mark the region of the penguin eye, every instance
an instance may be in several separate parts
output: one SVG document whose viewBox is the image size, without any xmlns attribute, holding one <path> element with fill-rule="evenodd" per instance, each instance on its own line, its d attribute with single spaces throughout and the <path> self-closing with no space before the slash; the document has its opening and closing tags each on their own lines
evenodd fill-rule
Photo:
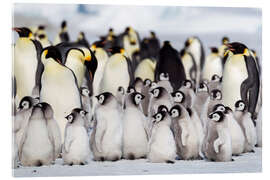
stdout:
<svg viewBox="0 0 270 180">
<path fill-rule="evenodd" d="M 70 122 L 71 123 L 73 119 L 73 117 L 74 116 L 70 115 L 68 117 L 68 122 Z"/>
<path fill-rule="evenodd" d="M 178 111 L 175 109 L 173 109 L 172 112 L 172 117 L 178 117 L 179 115 Z"/>
<path fill-rule="evenodd" d="M 25 108 L 23 109 L 27 109 L 29 106 L 29 102 L 25 101 L 22 103 L 22 106 Z"/>
<path fill-rule="evenodd" d="M 83 110 L 81 110 L 80 113 L 83 118 L 86 114 L 87 113 Z"/>
<path fill-rule="evenodd" d="M 220 117 L 219 116 L 218 114 L 214 114 L 212 119 L 215 121 L 218 121 Z"/>
<path fill-rule="evenodd" d="M 162 117 L 161 114 L 157 114 L 156 119 L 158 121 L 160 121 Z"/>
</svg>

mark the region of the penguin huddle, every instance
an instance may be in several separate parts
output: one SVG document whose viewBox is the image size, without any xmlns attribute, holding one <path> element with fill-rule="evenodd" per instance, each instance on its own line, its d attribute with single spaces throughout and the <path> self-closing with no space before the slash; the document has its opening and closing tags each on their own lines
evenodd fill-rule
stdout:
<svg viewBox="0 0 270 180">
<path fill-rule="evenodd" d="M 255 146 L 261 146 L 261 77 L 259 61 L 255 53 L 242 43 L 236 42 L 230 43 L 227 37 L 223 38 L 221 48 L 211 47 L 211 52 L 206 58 L 202 41 L 197 37 L 191 37 L 187 39 L 182 50 L 178 52 L 169 41 L 165 41 L 160 47 L 160 42 L 155 32 L 150 31 L 150 37 L 146 37 L 141 40 L 138 32 L 131 27 L 127 27 L 123 33 L 117 34 L 110 28 L 108 34 L 100 37 L 97 41 L 90 43 L 85 33 L 80 31 L 77 41 L 71 41 L 68 33 L 67 22 L 63 21 L 53 44 L 48 38 L 45 26 L 40 26 L 34 30 L 26 27 L 12 29 L 18 33 L 19 37 L 14 46 L 13 100 L 13 121 L 14 147 L 13 152 L 14 168 L 21 166 L 32 166 L 53 165 L 57 158 L 62 158 L 64 165 L 83 165 L 90 163 L 90 159 L 97 161 L 115 161 L 123 159 L 131 160 L 144 158 L 153 163 L 174 163 L 178 160 L 232 161 L 234 156 L 249 152 L 254 152 Z"/>
</svg>

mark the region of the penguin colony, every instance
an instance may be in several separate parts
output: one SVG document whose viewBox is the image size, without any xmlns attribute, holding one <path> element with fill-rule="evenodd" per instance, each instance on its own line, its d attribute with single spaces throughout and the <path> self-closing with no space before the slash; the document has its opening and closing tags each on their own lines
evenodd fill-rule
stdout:
<svg viewBox="0 0 270 180">
<path fill-rule="evenodd" d="M 247 46 L 239 42 L 230 42 L 228 37 L 223 37 L 221 47 L 211 47 L 211 53 L 205 58 L 204 46 L 198 37 L 191 37 L 187 39 L 182 50 L 178 51 L 167 41 L 160 45 L 159 39 L 154 32 L 150 32 L 150 37 L 140 39 L 139 34 L 131 27 L 127 27 L 123 33 L 115 34 L 112 28 L 108 33 L 92 44 L 88 42 L 84 33 L 80 32 L 77 41 L 71 42 L 68 32 L 67 22 L 63 21 L 59 32 L 53 44 L 47 37 L 45 26 L 40 26 L 35 30 L 26 27 L 12 28 L 18 33 L 19 37 L 14 46 L 13 103 L 13 122 L 14 146 L 13 156 L 14 168 L 22 166 L 38 166 L 54 164 L 56 158 L 62 158 L 65 165 L 84 165 L 88 163 L 90 158 L 95 161 L 116 161 L 122 159 L 132 159 L 145 158 L 154 163 L 173 163 L 177 160 L 233 161 L 233 156 L 237 156 L 243 153 L 254 152 L 254 146 L 261 146 L 261 124 L 258 119 L 261 115 L 261 79 L 260 64 L 254 50 L 250 50 Z"/>
</svg>

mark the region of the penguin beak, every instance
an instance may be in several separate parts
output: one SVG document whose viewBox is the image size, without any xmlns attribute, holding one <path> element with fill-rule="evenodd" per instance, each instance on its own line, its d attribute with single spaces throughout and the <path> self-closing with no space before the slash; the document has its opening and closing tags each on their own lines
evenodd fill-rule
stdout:
<svg viewBox="0 0 270 180">
<path fill-rule="evenodd" d="M 91 56 L 90 55 L 85 57 L 85 61 L 91 61 Z"/>
<path fill-rule="evenodd" d="M 21 33 L 21 29 L 16 27 L 11 29 L 19 33 L 20 31 Z"/>
</svg>

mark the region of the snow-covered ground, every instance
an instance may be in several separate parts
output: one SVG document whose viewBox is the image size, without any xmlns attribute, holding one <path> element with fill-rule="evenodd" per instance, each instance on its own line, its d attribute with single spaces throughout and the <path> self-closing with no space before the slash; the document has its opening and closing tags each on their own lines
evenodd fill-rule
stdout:
<svg viewBox="0 0 270 180">
<path fill-rule="evenodd" d="M 34 167 L 22 167 L 15 169 L 13 173 L 15 177 L 19 177 L 60 176 L 88 176 L 111 175 L 138 175 L 161 174 L 185 174 L 208 173 L 247 173 L 262 172 L 262 148 L 256 148 L 254 153 L 246 153 L 240 156 L 232 158 L 236 161 L 230 162 L 211 162 L 204 160 L 187 161 L 179 160 L 174 164 L 158 163 L 149 163 L 146 159 L 132 160 L 122 160 L 114 162 L 101 162 L 89 161 L 88 165 L 80 166 L 72 166 L 62 165 L 62 160 L 60 159 L 57 160 L 55 165 L 50 166 Z"/>
</svg>

